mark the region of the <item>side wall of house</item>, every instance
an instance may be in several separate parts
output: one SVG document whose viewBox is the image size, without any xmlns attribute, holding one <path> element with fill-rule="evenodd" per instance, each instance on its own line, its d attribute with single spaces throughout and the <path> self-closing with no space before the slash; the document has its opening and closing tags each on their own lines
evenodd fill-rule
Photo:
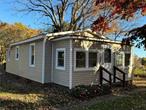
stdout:
<svg viewBox="0 0 146 110">
<path fill-rule="evenodd" d="M 69 61 L 70 57 L 70 47 L 69 49 L 70 45 L 70 41 L 68 40 L 60 40 L 58 41 L 54 41 L 53 44 L 53 56 L 52 54 L 53 58 L 53 67 L 52 74 L 53 72 L 52 77 L 52 82 L 58 84 L 68 87 L 69 87 L 69 68 L 70 64 L 69 66 L 70 62 L 69 63 L 70 59 Z M 57 69 L 56 66 L 56 49 L 65 49 L 65 70 Z"/>
<path fill-rule="evenodd" d="M 51 71 L 52 67 L 51 69 L 52 65 L 52 43 L 51 42 L 47 40 L 46 42 L 45 51 L 45 72 L 44 70 L 45 74 L 45 80 L 44 78 L 45 81 L 43 82 L 47 83 L 51 82 L 51 75 L 52 69 Z"/>
<path fill-rule="evenodd" d="M 11 73 L 28 79 L 39 82 L 42 82 L 42 61 L 43 45 L 43 40 L 39 40 L 39 41 L 32 42 L 25 44 L 19 45 L 19 60 L 15 60 L 15 47 L 17 46 L 13 46 L 10 51 L 10 55 L 9 55 L 10 57 L 8 62 L 7 60 L 6 71 L 9 73 Z M 35 43 L 35 67 L 30 67 L 29 64 L 29 47 L 31 43 Z"/>
</svg>

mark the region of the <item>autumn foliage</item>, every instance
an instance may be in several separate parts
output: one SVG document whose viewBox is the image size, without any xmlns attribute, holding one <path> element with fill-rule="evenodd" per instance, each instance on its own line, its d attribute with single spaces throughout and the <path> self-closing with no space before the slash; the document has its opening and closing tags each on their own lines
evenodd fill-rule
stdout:
<svg viewBox="0 0 146 110">
<path fill-rule="evenodd" d="M 35 29 L 32 29 L 21 23 L 17 23 L 11 24 L 1 22 L 0 25 L 0 63 L 6 59 L 5 56 L 6 58 L 6 51 L 8 48 L 10 44 L 18 41 L 26 39 L 38 34 L 39 32 L 40 34 L 40 31 Z"/>
<path fill-rule="evenodd" d="M 101 31 L 105 32 L 109 30 L 110 28 L 111 19 L 112 20 L 121 19 L 128 20 L 133 17 L 136 13 L 137 12 L 141 12 L 141 15 L 146 15 L 146 0 L 95 0 L 95 10 L 96 8 L 98 13 L 101 9 L 103 11 L 103 10 L 105 11 L 101 13 L 101 15 L 96 19 L 92 25 L 92 29 L 95 31 Z"/>
</svg>

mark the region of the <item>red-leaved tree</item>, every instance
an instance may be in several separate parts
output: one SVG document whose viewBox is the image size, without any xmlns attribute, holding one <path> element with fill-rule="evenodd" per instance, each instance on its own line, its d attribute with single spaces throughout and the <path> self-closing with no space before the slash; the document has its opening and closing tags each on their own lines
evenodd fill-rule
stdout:
<svg viewBox="0 0 146 110">
<path fill-rule="evenodd" d="M 95 8 L 100 15 L 93 23 L 92 25 L 92 29 L 95 31 L 101 32 L 103 33 L 109 31 L 110 28 L 111 30 L 111 25 L 112 21 L 120 19 L 121 20 L 129 20 L 129 19 L 134 17 L 138 12 L 141 12 L 141 15 L 146 15 L 146 0 L 95 0 Z"/>
</svg>

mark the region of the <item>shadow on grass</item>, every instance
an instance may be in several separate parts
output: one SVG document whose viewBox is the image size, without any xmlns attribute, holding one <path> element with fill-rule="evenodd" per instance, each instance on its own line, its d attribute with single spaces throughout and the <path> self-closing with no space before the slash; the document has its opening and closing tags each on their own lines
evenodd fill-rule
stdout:
<svg viewBox="0 0 146 110">
<path fill-rule="evenodd" d="M 49 107 L 51 105 L 56 107 L 63 106 L 75 103 L 79 101 L 80 100 L 76 99 L 70 95 L 70 93 L 69 89 L 66 88 L 58 85 L 52 84 L 47 84 L 43 85 L 39 83 L 28 80 L 24 78 L 22 78 L 18 76 L 7 73 L 5 74 L 1 74 L 0 77 L 0 92 L 4 94 L 4 96 L 0 95 L 4 98 L 8 94 L 10 95 L 8 100 L 0 100 L 0 105 L 2 102 L 4 107 L 10 104 L 11 106 L 11 103 L 15 105 L 15 104 L 18 105 L 20 104 L 20 106 L 27 106 L 27 105 L 31 107 L 36 106 L 35 104 L 31 103 L 24 103 L 27 102 L 27 101 L 26 97 L 30 99 L 27 99 L 30 100 L 36 97 L 38 98 L 38 103 L 42 106 L 44 107 L 45 106 Z M 22 102 L 18 100 L 11 100 L 12 96 L 16 98 L 16 99 L 20 99 L 15 97 L 23 96 L 22 97 L 24 101 L 25 99 L 25 102 Z M 34 96 L 30 97 L 32 96 L 29 94 L 34 94 Z"/>
<path fill-rule="evenodd" d="M 35 93 L 36 94 L 42 94 L 52 92 L 57 92 L 57 94 L 59 90 L 59 93 L 67 94 L 69 93 L 69 89 L 68 89 L 65 87 L 54 84 L 49 83 L 47 84 L 42 85 L 42 84 L 26 79 L 18 76 L 7 73 L 3 74 L 0 74 L 0 87 L 1 87 L 3 91 L 14 93 L 25 94 Z"/>
<path fill-rule="evenodd" d="M 23 102 L 19 100 L 15 100 L 5 99 L 1 99 L 0 97 L 0 110 L 4 110 L 2 109 L 7 110 L 37 110 L 35 109 L 40 110 L 38 109 L 43 110 L 51 110 L 52 106 L 47 104 L 48 105 L 41 105 L 38 103 Z"/>
</svg>

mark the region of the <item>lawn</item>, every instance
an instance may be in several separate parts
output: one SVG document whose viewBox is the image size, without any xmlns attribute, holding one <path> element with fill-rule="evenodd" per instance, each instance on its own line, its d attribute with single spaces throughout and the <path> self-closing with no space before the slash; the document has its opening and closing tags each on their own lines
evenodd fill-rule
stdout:
<svg viewBox="0 0 146 110">
<path fill-rule="evenodd" d="M 11 110 L 33 110 L 38 109 L 43 110 L 40 108 L 46 108 L 50 110 L 51 109 L 55 107 L 66 106 L 70 104 L 78 103 L 78 101 L 80 100 L 76 99 L 70 95 L 68 89 L 64 87 L 62 87 L 55 85 L 49 85 L 49 84 L 42 86 L 41 84 L 24 79 L 17 76 L 12 75 L 8 74 L 4 75 L 0 75 L 0 110 L 3 109 L 9 108 Z"/>
<path fill-rule="evenodd" d="M 38 83 L 28 80 L 9 74 L 1 74 L 0 77 L 0 110 L 52 110 L 55 108 L 62 108 L 62 110 L 113 110 L 146 110 L 146 88 L 144 88 L 144 91 L 138 91 L 133 93 L 133 90 L 129 90 L 132 91 L 132 94 L 125 90 L 124 92 L 122 88 L 122 90 L 114 92 L 112 94 L 105 96 L 101 96 L 85 101 L 81 101 L 71 96 L 69 91 L 67 88 L 52 84 L 42 85 Z M 95 103 L 90 103 L 90 102 L 94 102 Z M 119 95 L 123 95 L 122 97 Z M 109 98 L 106 97 L 108 96 Z M 95 101 L 93 100 L 96 99 Z"/>
<path fill-rule="evenodd" d="M 79 109 L 82 110 L 146 110 L 146 91 L 144 92 L 137 92 L 139 93 L 129 95 L 129 96 L 118 98 L 111 100 L 98 101 L 97 103 L 88 107 L 84 107 Z"/>
</svg>

